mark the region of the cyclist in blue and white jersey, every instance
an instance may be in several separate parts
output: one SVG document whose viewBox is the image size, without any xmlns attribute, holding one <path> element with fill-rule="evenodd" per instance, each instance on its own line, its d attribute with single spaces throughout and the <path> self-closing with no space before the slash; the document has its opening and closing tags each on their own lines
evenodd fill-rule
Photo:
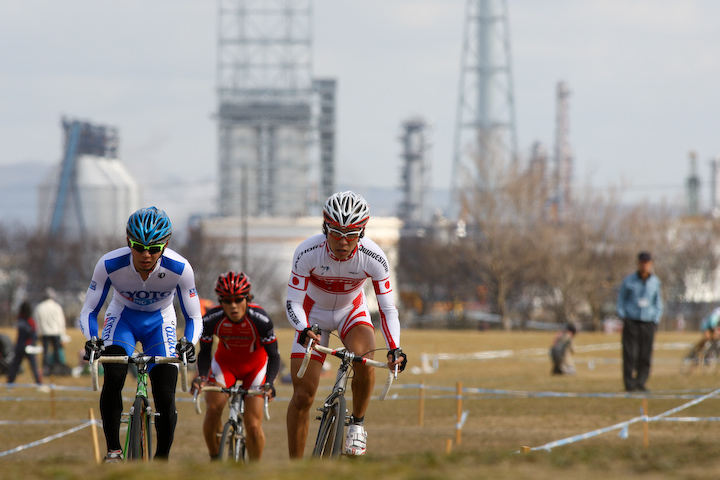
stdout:
<svg viewBox="0 0 720 480">
<path fill-rule="evenodd" d="M 708 315 L 703 318 L 700 325 L 700 330 L 702 333 L 702 337 L 695 345 L 688 356 L 688 358 L 695 358 L 704 348 L 708 342 L 717 342 L 720 338 L 720 306 L 711 311 Z"/>
<path fill-rule="evenodd" d="M 126 230 L 128 245 L 103 255 L 96 265 L 80 316 L 80 328 L 88 340 L 85 347 L 88 358 L 91 351 L 104 355 L 132 355 L 137 341 L 141 342 L 146 354 L 157 356 L 173 356 L 185 352 L 190 363 L 195 360 L 194 346 L 202 332 L 201 308 L 196 289 L 193 269 L 185 258 L 167 247 L 172 231 L 172 225 L 166 213 L 154 207 L 139 209 L 129 217 Z M 155 458 L 167 458 L 173 441 L 177 417 L 175 394 L 178 372 L 175 364 L 150 365 L 149 373 L 157 416 L 155 420 L 157 439 Z M 119 429 L 123 407 L 121 394 L 127 374 L 128 364 L 105 364 L 105 379 L 100 398 L 100 408 L 108 450 L 105 462 L 116 462 L 122 460 L 122 450 L 119 438 Z M 185 320 L 184 337 L 189 341 L 183 348 L 177 340 L 177 319 L 173 302 L 177 294 Z M 111 286 L 114 290 L 101 330 L 98 321 L 98 315 L 110 290 Z"/>
</svg>

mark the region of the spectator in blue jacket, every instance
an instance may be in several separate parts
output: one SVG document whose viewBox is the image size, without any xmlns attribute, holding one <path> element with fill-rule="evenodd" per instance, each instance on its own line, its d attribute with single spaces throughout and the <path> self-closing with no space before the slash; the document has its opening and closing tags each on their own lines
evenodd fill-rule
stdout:
<svg viewBox="0 0 720 480">
<path fill-rule="evenodd" d="M 638 268 L 636 272 L 625 277 L 620 287 L 617 302 L 617 312 L 623 323 L 622 339 L 623 357 L 623 378 L 626 391 L 647 391 L 646 384 L 649 376 L 654 338 L 663 310 L 663 304 L 661 290 L 661 283 L 657 276 L 652 273 L 653 264 L 651 254 L 647 252 L 641 252 L 638 256 Z"/>
</svg>

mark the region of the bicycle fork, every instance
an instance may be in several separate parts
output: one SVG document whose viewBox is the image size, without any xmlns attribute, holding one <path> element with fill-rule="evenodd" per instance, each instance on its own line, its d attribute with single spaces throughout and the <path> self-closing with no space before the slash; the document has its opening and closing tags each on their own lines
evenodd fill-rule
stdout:
<svg viewBox="0 0 720 480">
<path fill-rule="evenodd" d="M 318 407 L 317 410 L 321 415 L 316 416 L 316 420 L 322 420 L 322 414 L 327 412 L 335 398 L 345 395 L 347 386 L 349 365 L 346 365 L 343 361 L 337 373 L 335 385 L 331 394 L 326 398 L 322 407 Z M 344 414 L 343 422 L 345 426 L 349 425 L 350 416 L 346 407 Z"/>
</svg>

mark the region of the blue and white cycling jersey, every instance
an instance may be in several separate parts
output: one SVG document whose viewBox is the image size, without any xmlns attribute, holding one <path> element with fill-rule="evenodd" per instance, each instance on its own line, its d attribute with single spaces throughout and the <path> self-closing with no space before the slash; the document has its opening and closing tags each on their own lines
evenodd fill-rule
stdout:
<svg viewBox="0 0 720 480">
<path fill-rule="evenodd" d="M 160 355 L 173 355 L 175 350 L 177 319 L 173 303 L 176 293 L 185 319 L 184 336 L 194 344 L 198 341 L 202 331 L 202 316 L 192 268 L 186 259 L 167 247 L 147 279 L 143 280 L 133 265 L 131 248 L 122 247 L 104 255 L 96 265 L 80 316 L 80 328 L 87 339 L 96 336 L 103 339 L 106 345 L 112 345 L 114 340 L 131 353 L 137 340 L 141 341 L 149 354 Z M 111 287 L 115 290 L 106 312 L 101 334 L 97 318 Z M 165 343 L 150 352 L 147 348 Z"/>
<path fill-rule="evenodd" d="M 701 331 L 709 330 L 713 330 L 717 328 L 720 321 L 720 308 L 716 308 L 702 320 L 700 328 Z"/>
</svg>

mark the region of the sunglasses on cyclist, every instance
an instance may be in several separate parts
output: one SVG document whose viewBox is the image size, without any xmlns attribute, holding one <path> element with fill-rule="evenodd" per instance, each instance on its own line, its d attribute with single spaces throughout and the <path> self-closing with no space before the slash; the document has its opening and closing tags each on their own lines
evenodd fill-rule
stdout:
<svg viewBox="0 0 720 480">
<path fill-rule="evenodd" d="M 362 229 L 358 230 L 354 230 L 346 232 L 343 232 L 337 229 L 327 226 L 327 230 L 329 235 L 333 237 L 336 240 L 341 240 L 343 237 L 349 241 L 355 240 L 355 239 L 359 238 L 363 231 Z"/>
<path fill-rule="evenodd" d="M 147 250 L 151 254 L 155 254 L 160 253 L 167 244 L 168 243 L 161 244 L 149 245 L 145 245 L 139 242 L 133 241 L 134 240 L 129 240 L 131 248 L 132 248 L 138 252 L 142 253 Z"/>
<path fill-rule="evenodd" d="M 248 297 L 236 297 L 232 298 L 222 298 L 220 299 L 220 303 L 228 305 L 233 304 L 240 304 Z"/>
</svg>

